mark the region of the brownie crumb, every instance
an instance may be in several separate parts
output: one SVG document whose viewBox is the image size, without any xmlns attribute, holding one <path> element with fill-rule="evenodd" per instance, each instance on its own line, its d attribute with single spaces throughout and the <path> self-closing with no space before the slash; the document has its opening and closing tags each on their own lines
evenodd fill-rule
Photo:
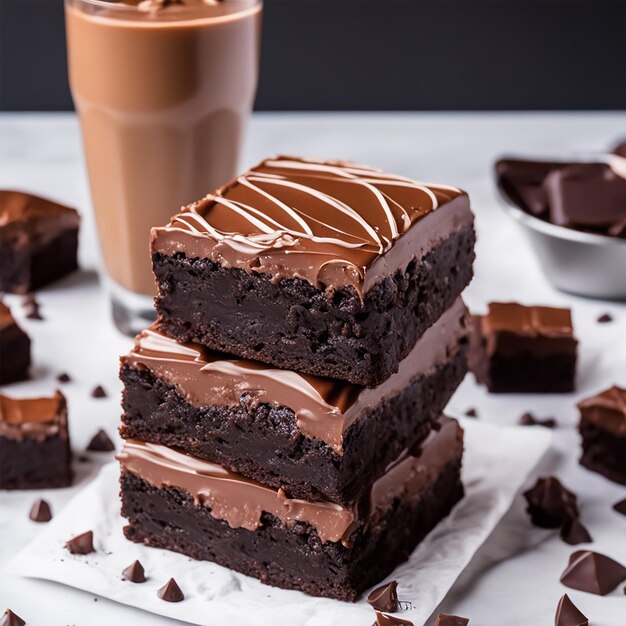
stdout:
<svg viewBox="0 0 626 626">
<path fill-rule="evenodd" d="M 476 409 L 474 408 L 470 408 L 466 410 L 465 415 L 465 416 L 470 417 L 478 417 L 478 413 Z"/>
</svg>

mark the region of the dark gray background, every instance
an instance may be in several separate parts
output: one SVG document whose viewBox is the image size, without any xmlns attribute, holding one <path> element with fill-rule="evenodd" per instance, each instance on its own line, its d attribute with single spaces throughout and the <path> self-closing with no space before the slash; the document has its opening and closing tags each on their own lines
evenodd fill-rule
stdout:
<svg viewBox="0 0 626 626">
<path fill-rule="evenodd" d="M 260 82 L 257 110 L 407 110 L 626 109 L 626 0 L 265 0 L 265 11 Z M 0 0 L 0 109 L 5 110 L 62 110 L 72 108 L 65 67 L 63 0 Z"/>
</svg>

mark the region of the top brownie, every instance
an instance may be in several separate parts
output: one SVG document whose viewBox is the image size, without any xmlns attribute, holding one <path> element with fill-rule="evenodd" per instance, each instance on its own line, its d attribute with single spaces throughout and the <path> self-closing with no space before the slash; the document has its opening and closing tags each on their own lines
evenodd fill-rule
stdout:
<svg viewBox="0 0 626 626">
<path fill-rule="evenodd" d="M 168 226 L 152 230 L 153 265 L 158 285 L 156 304 L 162 330 L 178 340 L 199 342 L 211 348 L 311 374 L 328 376 L 370 386 L 378 384 L 392 374 L 420 336 L 448 308 L 471 279 L 474 241 L 473 218 L 466 193 L 452 187 L 421 183 L 372 168 L 339 161 L 312 161 L 289 156 L 266 160 L 173 217 Z"/>
</svg>

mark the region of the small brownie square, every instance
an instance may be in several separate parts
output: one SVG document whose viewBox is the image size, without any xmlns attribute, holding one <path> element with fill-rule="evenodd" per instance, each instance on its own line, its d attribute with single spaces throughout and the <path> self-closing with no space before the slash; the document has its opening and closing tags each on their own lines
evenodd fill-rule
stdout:
<svg viewBox="0 0 626 626">
<path fill-rule="evenodd" d="M 66 399 L 60 392 L 56 391 L 52 397 L 15 399 L 0 395 L 0 489 L 22 489 L 64 487 L 70 484 L 72 479 L 71 454 L 68 427 Z"/>
<path fill-rule="evenodd" d="M 486 385 L 490 392 L 499 393 L 511 392 L 524 393 L 559 393 L 572 391 L 575 386 L 577 351 L 577 341 L 574 337 L 570 309 L 536 306 L 525 306 L 515 303 L 489 303 L 487 315 L 473 317 L 470 345 L 469 367 L 479 382 Z"/>
<path fill-rule="evenodd" d="M 468 195 L 453 187 L 418 182 L 353 163 L 278 157 L 266 160 L 173 217 L 167 227 L 153 229 L 151 251 L 158 288 L 156 306 L 162 331 L 179 341 L 200 343 L 212 349 L 312 375 L 332 377 L 372 388 L 393 374 L 421 335 L 448 309 L 471 279 L 475 237 Z"/>
<path fill-rule="evenodd" d="M 28 379 L 31 360 L 30 347 L 30 340 L 28 336 L 16 323 L 9 308 L 2 302 L 0 302 L 0 384 L 7 384 Z"/>
<path fill-rule="evenodd" d="M 626 389 L 614 386 L 596 395 L 581 401 L 578 405 L 580 412 L 579 430 L 582 437 L 582 456 L 580 460 L 581 464 L 592 471 L 599 473 L 613 481 L 622 484 L 626 484 Z"/>
<path fill-rule="evenodd" d="M 23 294 L 34 291 L 68 274 L 77 269 L 77 255 L 79 220 L 78 213 L 73 209 L 43 198 L 17 191 L 0 190 L 0 291 Z"/>
</svg>

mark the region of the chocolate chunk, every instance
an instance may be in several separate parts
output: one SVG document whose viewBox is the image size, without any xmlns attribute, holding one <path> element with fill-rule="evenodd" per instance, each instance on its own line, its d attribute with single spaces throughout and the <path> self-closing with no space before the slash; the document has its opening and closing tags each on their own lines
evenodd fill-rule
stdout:
<svg viewBox="0 0 626 626">
<path fill-rule="evenodd" d="M 576 545 L 582 543 L 589 543 L 593 541 L 591 536 L 587 529 L 578 519 L 574 518 L 567 521 L 565 523 L 562 527 L 560 533 L 561 538 L 567 543 L 571 545 Z"/>
<path fill-rule="evenodd" d="M 598 323 L 609 323 L 613 321 L 613 317 L 610 314 L 606 313 L 598 317 L 597 320 Z"/>
<path fill-rule="evenodd" d="M 615 503 L 612 508 L 617 512 L 625 516 L 626 516 L 626 498 L 622 500 Z"/>
<path fill-rule="evenodd" d="M 33 505 L 29 513 L 29 517 L 32 521 L 41 523 L 50 521 L 52 519 L 52 515 L 51 510 L 49 505 L 46 501 L 42 499 L 38 499 Z"/>
<path fill-rule="evenodd" d="M 462 617 L 443 613 L 439 613 L 437 616 L 435 626 L 467 626 L 469 623 L 469 619 Z"/>
<path fill-rule="evenodd" d="M 23 299 L 22 303 L 25 313 L 26 318 L 33 320 L 40 320 L 40 321 L 44 319 L 40 311 L 40 305 L 36 298 L 34 294 L 27 294 Z"/>
<path fill-rule="evenodd" d="M 91 395 L 94 398 L 102 398 L 107 397 L 107 394 L 105 390 L 102 386 L 98 385 L 92 390 Z"/>
<path fill-rule="evenodd" d="M 62 373 L 58 375 L 57 380 L 58 382 L 62 383 L 66 383 L 71 382 L 71 378 L 69 374 L 66 373 Z"/>
<path fill-rule="evenodd" d="M 397 582 L 395 580 L 374 589 L 367 597 L 367 601 L 374 609 L 390 613 L 395 613 L 398 609 Z"/>
<path fill-rule="evenodd" d="M 557 424 L 556 419 L 551 417 L 545 418 L 539 418 L 535 417 L 532 413 L 526 411 L 520 418 L 518 422 L 520 425 L 527 426 L 542 426 L 548 428 L 555 428 Z"/>
<path fill-rule="evenodd" d="M 413 622 L 408 621 L 395 616 L 384 613 L 376 610 L 376 621 L 373 626 L 414 626 Z"/>
<path fill-rule="evenodd" d="M 141 563 L 137 559 L 134 562 L 123 570 L 122 575 L 123 579 L 135 583 L 142 583 L 146 581 L 144 569 Z"/>
<path fill-rule="evenodd" d="M 91 530 L 71 538 L 65 545 L 71 554 L 85 555 L 95 552 L 93 544 L 93 533 Z"/>
<path fill-rule="evenodd" d="M 22 618 L 17 615 L 10 609 L 6 609 L 0 621 L 0 626 L 23 626 L 27 623 Z"/>
<path fill-rule="evenodd" d="M 557 478 L 553 477 L 539 478 L 535 486 L 523 493 L 528 505 L 527 510 L 534 525 L 544 528 L 559 528 L 569 520 L 578 517 L 577 497 L 564 487 Z"/>
<path fill-rule="evenodd" d="M 470 417 L 478 417 L 478 413 L 476 409 L 474 408 L 470 408 L 465 412 L 465 416 Z"/>
<path fill-rule="evenodd" d="M 109 452 L 115 450 L 115 446 L 107 434 L 104 430 L 100 429 L 93 437 L 87 446 L 87 450 L 91 451 L 100 452 Z"/>
<path fill-rule="evenodd" d="M 175 578 L 170 578 L 168 582 L 164 586 L 158 590 L 157 594 L 159 598 L 165 601 L 170 602 L 179 602 L 184 599 L 184 595 L 182 591 L 174 579 Z"/>
<path fill-rule="evenodd" d="M 607 556 L 596 552 L 588 551 L 576 551 L 570 556 L 568 565 L 562 574 L 560 580 L 565 586 L 582 591 L 604 596 L 612 591 L 626 579 L 626 567 Z"/>
<path fill-rule="evenodd" d="M 574 605 L 567 594 L 564 594 L 558 603 L 555 618 L 555 626 L 588 626 L 589 622 L 588 618 L 582 614 L 578 608 Z"/>
</svg>

